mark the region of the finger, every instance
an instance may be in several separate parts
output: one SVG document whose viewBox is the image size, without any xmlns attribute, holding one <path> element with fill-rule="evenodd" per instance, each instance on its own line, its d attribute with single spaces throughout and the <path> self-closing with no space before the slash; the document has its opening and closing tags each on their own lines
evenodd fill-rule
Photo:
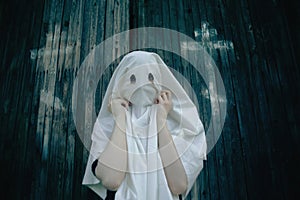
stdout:
<svg viewBox="0 0 300 200">
<path fill-rule="evenodd" d="M 127 109 L 128 109 L 130 105 L 130 101 L 126 100 L 125 99 L 125 104 Z"/>
<path fill-rule="evenodd" d="M 161 94 L 161 96 L 164 101 L 168 101 L 168 98 L 165 92 Z"/>
<path fill-rule="evenodd" d="M 120 104 L 126 109 L 128 109 L 128 105 L 125 103 Z"/>
<path fill-rule="evenodd" d="M 167 90 L 165 91 L 167 92 L 165 92 L 168 99 L 169 100 L 171 100 L 172 95 L 171 91 Z"/>
<path fill-rule="evenodd" d="M 165 102 L 164 101 L 161 96 L 160 94 L 158 97 L 158 104 L 161 103 Z"/>
<path fill-rule="evenodd" d="M 125 100 L 124 99 L 121 103 L 121 105 L 127 109 L 128 109 L 129 105 L 129 102 Z"/>
<path fill-rule="evenodd" d="M 172 93 L 168 90 L 161 90 L 161 94 L 165 93 L 167 96 L 167 97 Z"/>
</svg>

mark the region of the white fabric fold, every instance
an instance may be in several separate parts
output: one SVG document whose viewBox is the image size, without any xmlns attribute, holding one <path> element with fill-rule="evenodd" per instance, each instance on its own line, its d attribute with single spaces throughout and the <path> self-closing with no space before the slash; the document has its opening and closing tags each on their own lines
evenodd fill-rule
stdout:
<svg viewBox="0 0 300 200">
<path fill-rule="evenodd" d="M 178 196 L 172 195 L 168 187 L 157 146 L 157 134 L 152 134 L 157 131 L 156 122 L 156 105 L 152 106 L 148 107 L 144 114 L 139 118 L 136 117 L 134 113 L 130 111 L 126 113 L 127 125 L 126 129 L 128 152 L 128 172 L 123 182 L 117 191 L 116 195 L 116 199 L 126 199 L 130 200 L 139 199 L 152 200 L 156 199 L 173 200 L 178 199 Z M 137 120 L 147 122 L 142 124 L 137 123 Z"/>
</svg>

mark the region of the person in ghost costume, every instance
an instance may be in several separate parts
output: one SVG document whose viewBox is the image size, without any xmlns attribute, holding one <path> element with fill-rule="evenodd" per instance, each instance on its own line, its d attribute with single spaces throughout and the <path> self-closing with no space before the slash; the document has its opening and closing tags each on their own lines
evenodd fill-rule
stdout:
<svg viewBox="0 0 300 200">
<path fill-rule="evenodd" d="M 142 51 L 135 51 L 124 56 L 114 73 L 107 88 L 100 111 L 94 126 L 91 138 L 92 144 L 83 182 L 94 191 L 103 199 L 132 200 L 175 200 L 186 196 L 203 167 L 203 162 L 206 158 L 206 143 L 204 129 L 195 106 L 183 88 L 160 57 L 154 53 Z"/>
</svg>

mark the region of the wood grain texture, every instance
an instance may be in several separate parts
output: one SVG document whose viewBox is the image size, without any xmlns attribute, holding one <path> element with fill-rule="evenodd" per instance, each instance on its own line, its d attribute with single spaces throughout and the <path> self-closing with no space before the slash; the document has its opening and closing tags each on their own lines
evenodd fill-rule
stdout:
<svg viewBox="0 0 300 200">
<path fill-rule="evenodd" d="M 195 38 L 195 30 L 201 29 L 202 22 L 208 22 L 210 26 L 217 30 L 219 40 L 233 42 L 233 48 L 207 48 L 219 70 L 224 82 L 227 98 L 227 109 L 226 120 L 221 136 L 213 150 L 208 155 L 208 159 L 204 164 L 204 168 L 186 199 L 192 200 L 241 199 L 296 199 L 299 195 L 300 169 L 300 117 L 299 20 L 299 3 L 294 0 L 285 1 L 281 0 L 184 0 L 54 0 L 34 1 L 13 0 L 6 2 L 0 2 L 0 132 L 0 149 L 1 199 L 100 199 L 90 190 L 81 184 L 89 152 L 84 146 L 77 133 L 72 112 L 72 94 L 73 84 L 81 64 L 90 51 L 103 41 L 117 33 L 134 28 L 151 26 L 169 28 Z M 98 111 L 111 76 L 120 59 L 120 44 L 129 44 L 124 48 L 135 49 L 140 43 L 151 39 L 153 43 L 158 42 L 150 38 L 137 38 L 133 35 L 127 38 L 121 38 L 105 51 L 103 56 L 116 59 L 105 71 L 99 82 L 94 99 L 90 92 L 78 92 L 86 101 L 83 110 L 77 110 L 84 123 L 82 127 L 77 127 L 87 134 L 92 131 L 92 105 Z M 194 89 L 198 100 L 200 117 L 207 130 L 212 112 L 207 94 L 208 87 L 193 66 L 181 57 L 160 49 L 146 49 L 158 53 L 169 66 L 183 75 Z M 162 33 L 163 43 L 176 49 L 182 45 L 177 39 Z M 86 91 L 91 89 L 90 85 L 81 80 Z"/>
</svg>

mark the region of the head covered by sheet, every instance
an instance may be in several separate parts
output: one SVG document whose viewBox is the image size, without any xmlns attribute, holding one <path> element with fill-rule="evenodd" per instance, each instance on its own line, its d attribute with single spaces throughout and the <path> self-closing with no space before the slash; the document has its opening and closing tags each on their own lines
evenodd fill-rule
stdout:
<svg viewBox="0 0 300 200">
<path fill-rule="evenodd" d="M 128 100 L 132 105 L 126 113 L 126 128 L 128 155 L 128 172 L 124 180 L 116 194 L 116 199 L 133 199 L 143 193 L 148 193 L 143 199 L 152 199 L 154 194 L 156 199 L 175 199 L 177 198 L 169 192 L 159 156 L 157 144 L 157 130 L 155 117 L 156 113 L 155 100 L 161 90 L 167 90 L 171 91 L 173 108 L 168 114 L 167 121 L 167 125 L 186 173 L 188 182 L 188 188 L 185 195 L 187 195 L 196 179 L 203 167 L 203 162 L 206 158 L 206 144 L 204 128 L 199 118 L 198 112 L 196 107 L 180 84 L 160 57 L 154 53 L 142 51 L 135 51 L 128 54 L 123 58 L 114 72 L 107 89 L 103 100 L 102 105 L 93 129 L 92 136 L 92 144 L 88 161 L 83 181 L 83 184 L 88 186 L 104 199 L 106 190 L 98 179 L 92 174 L 91 167 L 93 161 L 97 159 L 108 143 L 115 125 L 115 121 L 112 114 L 108 111 L 107 106 L 111 98 L 120 98 Z M 143 189 L 137 188 L 136 184 L 144 185 Z M 150 181 L 157 184 L 146 184 Z M 145 165 L 139 165 L 144 162 Z M 142 129 L 143 134 L 140 133 Z"/>
</svg>

